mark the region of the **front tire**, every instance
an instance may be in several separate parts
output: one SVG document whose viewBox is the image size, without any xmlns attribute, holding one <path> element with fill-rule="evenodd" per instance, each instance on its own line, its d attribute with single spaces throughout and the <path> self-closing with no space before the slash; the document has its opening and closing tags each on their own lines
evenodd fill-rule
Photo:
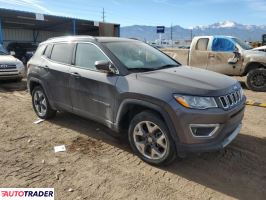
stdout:
<svg viewBox="0 0 266 200">
<path fill-rule="evenodd" d="M 56 110 L 53 110 L 50 105 L 47 97 L 42 87 L 38 86 L 37 86 L 33 89 L 32 96 L 32 104 L 35 112 L 39 118 L 44 119 L 49 119 L 55 116 L 56 114 Z"/>
<path fill-rule="evenodd" d="M 246 83 L 248 89 L 255 91 L 265 92 L 266 90 L 266 69 L 260 68 L 256 69 L 254 69 L 249 72 L 247 76 Z"/>
<path fill-rule="evenodd" d="M 165 165 L 169 164 L 174 160 L 176 156 L 176 152 L 174 143 L 167 127 L 161 117 L 155 113 L 150 111 L 145 111 L 136 115 L 132 120 L 129 129 L 129 134 L 128 132 L 129 140 L 130 144 L 133 150 L 141 159 L 150 164 L 155 165 Z"/>
</svg>

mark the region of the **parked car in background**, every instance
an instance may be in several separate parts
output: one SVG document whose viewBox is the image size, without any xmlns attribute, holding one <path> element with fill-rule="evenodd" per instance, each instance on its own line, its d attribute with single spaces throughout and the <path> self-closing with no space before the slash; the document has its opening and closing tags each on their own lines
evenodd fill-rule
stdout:
<svg viewBox="0 0 266 200">
<path fill-rule="evenodd" d="M 235 79 L 220 74 L 205 70 L 183 66 L 173 59 L 147 44 L 137 40 L 114 38 L 76 36 L 74 37 L 61 37 L 48 40 L 40 44 L 35 54 L 28 63 L 28 88 L 32 98 L 33 109 L 40 118 L 47 119 L 55 116 L 57 110 L 67 111 L 99 122 L 122 134 L 127 133 L 132 149 L 140 158 L 149 163 L 156 165 L 166 164 L 174 160 L 176 155 L 183 156 L 189 152 L 199 152 L 217 150 L 226 147 L 239 133 L 244 112 L 246 98 L 240 85 Z"/>
<path fill-rule="evenodd" d="M 266 45 L 266 34 L 263 34 L 262 37 L 262 45 Z"/>
<path fill-rule="evenodd" d="M 25 68 L 22 62 L 8 53 L 3 47 L 4 46 L 0 45 L 0 80 L 12 80 L 21 81 L 23 77 L 25 74 Z"/>
<path fill-rule="evenodd" d="M 198 37 L 194 37 L 189 50 L 179 49 L 164 49 L 163 51 L 177 60 L 183 64 L 213 71 L 228 75 L 239 76 L 247 76 L 246 80 L 246 84 L 249 89 L 256 91 L 266 91 L 266 53 L 259 51 L 253 51 L 249 45 L 237 38 L 228 36 L 200 36 Z"/>
<path fill-rule="evenodd" d="M 38 45 L 34 43 L 18 42 L 12 42 L 7 45 L 7 51 L 11 52 L 11 51 L 15 52 L 15 54 L 14 56 L 20 60 L 21 60 L 25 65 L 28 61 L 32 56 L 36 50 L 38 46 Z"/>
<path fill-rule="evenodd" d="M 266 44 L 265 46 L 261 46 L 253 49 L 253 50 L 258 51 L 266 52 Z"/>
</svg>

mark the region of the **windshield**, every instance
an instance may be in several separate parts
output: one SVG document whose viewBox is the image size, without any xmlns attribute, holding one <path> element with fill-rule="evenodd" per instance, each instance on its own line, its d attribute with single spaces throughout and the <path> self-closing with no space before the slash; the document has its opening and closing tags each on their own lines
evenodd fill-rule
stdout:
<svg viewBox="0 0 266 200">
<path fill-rule="evenodd" d="M 232 38 L 232 40 L 241 46 L 241 48 L 245 49 L 243 50 L 248 50 L 252 49 L 252 47 L 246 43 L 237 38 Z"/>
<path fill-rule="evenodd" d="M 105 44 L 110 51 L 130 70 L 134 69 L 153 70 L 176 66 L 179 66 L 180 64 L 176 62 L 161 52 L 147 44 L 137 41 L 132 41 L 126 42 L 128 41 L 124 42 L 113 42 L 105 43 Z"/>
</svg>

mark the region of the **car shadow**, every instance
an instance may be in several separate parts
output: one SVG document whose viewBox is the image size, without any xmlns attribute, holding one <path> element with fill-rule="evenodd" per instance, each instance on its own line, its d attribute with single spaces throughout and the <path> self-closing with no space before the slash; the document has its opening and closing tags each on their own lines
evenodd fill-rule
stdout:
<svg viewBox="0 0 266 200">
<path fill-rule="evenodd" d="M 185 158 L 177 161 L 166 167 L 160 167 L 158 168 L 170 173 L 174 176 L 178 176 L 197 183 L 208 188 L 238 199 L 264 199 L 266 195 L 266 142 L 266 138 L 258 138 L 253 136 L 240 134 L 233 143 L 229 145 L 226 149 L 218 152 L 204 153 L 198 155 L 192 154 Z M 128 143 L 125 137 L 120 137 L 109 129 L 101 124 L 67 113 L 58 113 L 57 117 L 50 121 L 50 122 L 67 128 L 89 137 L 103 141 L 103 142 L 114 146 L 128 152 L 132 153 Z M 179 187 L 177 183 L 176 187 Z"/>
<path fill-rule="evenodd" d="M 25 91 L 27 88 L 27 83 L 26 79 L 21 80 L 23 81 L 6 80 L 0 80 L 0 92 L 3 91 L 1 92 L 6 92 L 21 91 Z"/>
</svg>

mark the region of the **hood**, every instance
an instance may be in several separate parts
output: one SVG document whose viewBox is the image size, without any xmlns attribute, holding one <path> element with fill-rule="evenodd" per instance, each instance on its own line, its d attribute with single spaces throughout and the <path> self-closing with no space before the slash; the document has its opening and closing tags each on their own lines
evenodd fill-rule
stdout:
<svg viewBox="0 0 266 200">
<path fill-rule="evenodd" d="M 259 51 L 253 50 L 248 50 L 244 51 L 244 58 L 246 63 L 253 62 L 258 62 L 266 64 L 266 52 Z"/>
<path fill-rule="evenodd" d="M 250 50 L 246 50 L 245 49 L 244 54 L 249 55 L 255 55 L 262 56 L 266 56 L 266 52 L 255 50 L 257 49 L 252 49 Z"/>
<path fill-rule="evenodd" d="M 192 67 L 184 66 L 172 68 L 167 69 L 152 71 L 153 72 L 138 73 L 137 77 L 139 80 L 163 87 L 163 88 L 167 87 L 167 88 L 172 90 L 173 93 L 204 96 L 218 96 L 226 94 L 229 92 L 228 90 L 233 88 L 233 85 L 240 87 L 240 84 L 234 79 L 230 77 L 210 71 Z"/>
<path fill-rule="evenodd" d="M 6 64 L 13 65 L 19 63 L 20 61 L 14 57 L 10 55 L 0 55 L 0 64 Z"/>
</svg>

